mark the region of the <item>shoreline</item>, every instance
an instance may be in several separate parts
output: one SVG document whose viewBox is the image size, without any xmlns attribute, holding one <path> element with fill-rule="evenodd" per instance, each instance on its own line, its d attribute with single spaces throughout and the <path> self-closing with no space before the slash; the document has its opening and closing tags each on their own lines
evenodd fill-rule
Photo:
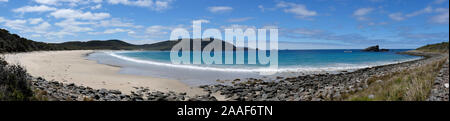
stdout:
<svg viewBox="0 0 450 121">
<path fill-rule="evenodd" d="M 401 54 L 411 54 L 423 56 L 421 59 L 400 63 L 377 66 L 368 68 L 359 69 L 353 72 L 344 72 L 336 74 L 314 74 L 295 77 L 280 77 L 277 81 L 267 82 L 260 79 L 252 79 L 252 81 L 238 83 L 231 86 L 225 85 L 204 85 L 199 87 L 211 93 L 219 93 L 225 96 L 226 99 L 230 101 L 330 101 L 345 100 L 345 95 L 352 94 L 365 89 L 369 87 L 371 83 L 379 83 L 384 81 L 382 80 L 377 80 L 373 82 L 369 82 L 369 79 L 373 77 L 378 77 L 412 68 L 416 68 L 446 59 L 448 60 L 448 55 L 442 54 L 413 51 L 409 51 Z"/>
<path fill-rule="evenodd" d="M 333 74 L 345 72 L 352 72 L 361 69 L 401 63 L 423 59 L 424 58 L 418 56 L 407 59 L 401 59 L 393 61 L 382 61 L 365 64 L 340 65 L 340 66 L 298 67 L 290 66 L 277 68 L 277 73 L 273 75 L 260 75 L 259 71 L 266 71 L 265 69 L 259 68 L 244 69 L 236 68 L 206 67 L 200 67 L 193 65 L 171 65 L 170 63 L 156 62 L 150 60 L 130 58 L 126 57 L 125 58 L 113 56 L 107 52 L 98 52 L 88 59 L 90 59 L 106 65 L 123 67 L 121 73 L 136 75 L 149 76 L 162 78 L 179 80 L 191 86 L 212 85 L 223 83 L 216 80 L 236 80 L 234 79 L 247 80 L 253 78 L 275 79 L 278 77 L 285 77 L 316 74 Z M 190 73 L 190 70 L 197 71 L 194 73 L 200 73 L 204 75 Z M 177 75 L 177 73 L 188 73 L 184 75 Z M 164 71 L 169 70 L 171 71 Z"/>
<path fill-rule="evenodd" d="M 44 79 L 70 84 L 72 83 L 78 85 L 91 87 L 97 89 L 101 89 L 118 90 L 126 94 L 130 94 L 132 91 L 136 91 L 136 87 L 148 87 L 149 90 L 153 91 L 170 92 L 168 91 L 181 92 L 185 92 L 189 95 L 202 95 L 206 93 L 197 87 L 191 87 L 177 80 L 158 78 L 147 76 L 142 76 L 122 74 L 118 73 L 121 67 L 101 64 L 91 60 L 86 59 L 86 56 L 95 52 L 97 50 L 76 50 L 74 51 L 39 51 L 23 53 L 16 53 L 4 54 L 6 61 L 11 64 L 18 64 L 26 68 L 28 73 L 29 73 L 34 77 L 43 77 Z"/>
<path fill-rule="evenodd" d="M 26 67 L 29 73 L 36 78 L 33 83 L 38 89 L 43 90 L 52 95 L 55 93 L 58 100 L 64 100 L 74 94 L 79 95 L 71 99 L 80 101 L 87 100 L 79 97 L 87 97 L 96 101 L 153 101 L 163 100 L 172 101 L 231 101 L 312 101 L 339 100 L 342 95 L 359 91 L 368 87 L 367 78 L 403 70 L 412 67 L 417 67 L 444 57 L 449 57 L 443 55 L 418 52 L 412 51 L 399 54 L 415 54 L 423 57 L 419 59 L 398 63 L 377 66 L 349 71 L 340 72 L 336 74 L 309 74 L 296 77 L 279 77 L 271 82 L 261 79 L 251 78 L 247 82 L 236 79 L 232 86 L 219 84 L 215 85 L 206 85 L 191 87 L 177 80 L 173 80 L 123 74 L 118 73 L 121 67 L 98 63 L 92 60 L 87 59 L 86 55 L 96 52 L 92 50 L 79 50 L 77 51 L 43 51 L 23 53 L 6 54 L 6 59 L 9 63 L 14 62 Z M 97 74 L 88 81 L 79 81 L 80 77 L 69 80 L 58 80 L 58 76 L 50 75 L 56 73 L 50 69 L 57 67 L 65 67 L 64 63 L 75 64 L 72 66 L 81 66 L 76 64 L 82 63 L 80 71 L 86 71 L 86 68 L 99 68 L 106 69 L 107 73 L 103 70 L 95 70 L 101 72 L 85 73 L 79 76 Z M 137 82 L 124 84 L 125 80 L 131 80 L 136 78 Z M 102 76 L 107 76 L 113 81 L 102 81 Z M 44 74 L 44 78 L 37 78 L 39 74 L 37 71 Z M 89 95 L 83 93 L 80 94 L 76 91 L 83 92 L 94 92 Z M 38 61 L 40 66 L 29 62 L 30 61 Z M 63 61 L 58 64 L 52 65 L 57 60 Z M 27 66 L 35 67 L 28 70 Z M 159 87 L 153 85 L 159 83 Z M 115 90 L 121 91 L 118 94 Z M 69 67 L 69 72 L 73 72 Z M 116 96 L 107 97 L 114 94 Z M 59 55 L 63 54 L 65 56 L 56 56 Z M 67 95 L 62 97 L 58 95 Z M 77 63 L 73 63 L 74 59 Z M 59 88 L 63 88 L 62 92 Z M 57 92 L 54 92 L 56 87 Z M 73 75 L 77 74 L 69 73 Z M 174 86 L 173 84 L 179 84 Z"/>
</svg>

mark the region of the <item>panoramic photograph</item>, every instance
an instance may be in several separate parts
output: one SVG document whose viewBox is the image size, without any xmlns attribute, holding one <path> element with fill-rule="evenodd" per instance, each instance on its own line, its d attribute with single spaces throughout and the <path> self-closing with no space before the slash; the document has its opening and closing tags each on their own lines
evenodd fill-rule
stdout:
<svg viewBox="0 0 450 121">
<path fill-rule="evenodd" d="M 189 102 L 219 101 L 263 102 L 259 104 L 282 101 L 294 102 L 329 101 L 417 101 L 424 102 L 449 101 L 449 0 L 443 0 L 0 0 L 0 61 L 0 101 L 49 102 L 69 101 L 74 102 L 120 102 L 139 101 L 152 102 L 166 101 Z M 272 115 L 272 105 L 256 106 L 260 115 Z M 188 106 L 184 105 L 179 108 L 177 115 L 189 115 Z"/>
</svg>

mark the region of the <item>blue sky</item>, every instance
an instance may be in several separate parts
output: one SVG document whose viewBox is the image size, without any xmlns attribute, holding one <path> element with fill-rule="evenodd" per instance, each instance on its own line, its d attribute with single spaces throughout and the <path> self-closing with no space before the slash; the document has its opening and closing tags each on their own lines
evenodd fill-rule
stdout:
<svg viewBox="0 0 450 121">
<path fill-rule="evenodd" d="M 449 0 L 0 0 L 0 28 L 4 28 L 12 32 L 33 40 L 53 43 L 56 42 L 119 39 L 136 44 L 152 43 L 169 39 L 171 30 L 178 28 L 192 29 L 192 21 L 203 21 L 203 28 L 216 28 L 222 30 L 226 28 L 279 28 L 279 48 L 284 49 L 345 49 L 364 48 L 371 45 L 379 44 L 384 48 L 415 48 L 427 44 L 436 43 L 449 40 Z"/>
</svg>

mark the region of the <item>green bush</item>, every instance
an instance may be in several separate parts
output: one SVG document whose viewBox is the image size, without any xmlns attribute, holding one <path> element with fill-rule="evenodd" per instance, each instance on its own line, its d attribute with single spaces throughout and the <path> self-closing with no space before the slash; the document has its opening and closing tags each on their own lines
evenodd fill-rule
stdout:
<svg viewBox="0 0 450 121">
<path fill-rule="evenodd" d="M 25 69 L 20 66 L 16 65 L 8 65 L 6 61 L 2 58 L 0 58 L 0 101 L 24 101 L 31 100 L 33 96 L 33 92 L 31 89 L 31 83 L 29 79 Z"/>
</svg>

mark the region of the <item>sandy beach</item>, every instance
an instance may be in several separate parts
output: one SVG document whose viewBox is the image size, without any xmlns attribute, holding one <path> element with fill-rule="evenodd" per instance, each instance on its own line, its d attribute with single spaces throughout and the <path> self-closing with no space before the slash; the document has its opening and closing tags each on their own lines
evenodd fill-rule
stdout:
<svg viewBox="0 0 450 121">
<path fill-rule="evenodd" d="M 131 91 L 142 92 L 142 89 L 136 89 L 133 87 L 147 87 L 151 92 L 158 91 L 167 92 L 171 91 L 181 93 L 186 92 L 188 96 L 203 95 L 198 97 L 189 97 L 188 100 L 194 100 L 198 99 L 208 101 L 212 98 L 222 101 L 306 101 L 343 100 L 342 94 L 352 93 L 369 88 L 369 80 L 373 77 L 379 77 L 413 68 L 420 68 L 434 63 L 441 62 L 449 57 L 447 55 L 423 53 L 412 51 L 409 54 L 418 55 L 430 55 L 422 59 L 393 64 L 377 66 L 376 67 L 360 69 L 356 71 L 348 72 L 344 72 L 337 74 L 316 74 L 300 76 L 279 78 L 277 82 L 273 81 L 265 81 L 261 79 L 255 79 L 251 80 L 247 83 L 240 83 L 233 85 L 204 85 L 197 87 L 191 87 L 181 81 L 147 76 L 129 75 L 119 73 L 121 67 L 100 64 L 95 61 L 89 60 L 85 56 L 96 51 L 85 50 L 81 51 L 45 51 L 24 53 L 10 54 L 4 55 L 6 60 L 11 64 L 19 64 L 26 68 L 28 73 L 35 77 L 42 77 L 48 81 L 55 81 L 68 84 L 73 83 L 79 86 L 87 86 L 96 89 L 118 90 L 129 95 Z M 55 89 L 61 90 L 58 94 L 69 94 L 64 96 L 57 96 L 59 100 L 67 98 L 71 94 L 71 90 L 80 91 L 84 91 L 84 89 L 71 89 L 66 86 L 57 86 L 50 84 L 44 84 L 39 86 L 51 92 Z M 164 96 L 164 94 L 153 93 L 154 99 L 159 100 L 159 97 L 169 97 L 167 99 L 184 99 L 172 96 Z M 108 100 L 112 99 L 123 100 L 124 98 L 99 97 L 94 99 L 101 100 Z M 383 82 L 383 80 L 377 80 L 377 84 Z M 135 98 L 126 98 L 126 100 L 131 99 Z"/>
<path fill-rule="evenodd" d="M 177 80 L 164 79 L 160 78 L 155 78 L 147 76 L 142 76 L 119 74 L 120 67 L 117 67 L 100 64 L 94 61 L 89 60 L 84 57 L 88 54 L 94 52 L 93 50 L 78 50 L 76 51 L 46 51 L 23 53 L 9 54 L 3 55 L 10 64 L 19 64 L 27 69 L 28 73 L 35 77 L 42 77 L 48 80 L 61 82 L 64 83 L 73 83 L 77 85 L 86 86 L 96 89 L 103 89 L 118 90 L 128 94 L 132 91 L 136 90 L 132 87 L 147 87 L 152 91 L 159 91 L 166 92 L 170 91 L 179 92 L 185 92 L 189 95 L 200 95 L 205 93 L 202 89 L 195 87 L 191 87 Z"/>
</svg>

